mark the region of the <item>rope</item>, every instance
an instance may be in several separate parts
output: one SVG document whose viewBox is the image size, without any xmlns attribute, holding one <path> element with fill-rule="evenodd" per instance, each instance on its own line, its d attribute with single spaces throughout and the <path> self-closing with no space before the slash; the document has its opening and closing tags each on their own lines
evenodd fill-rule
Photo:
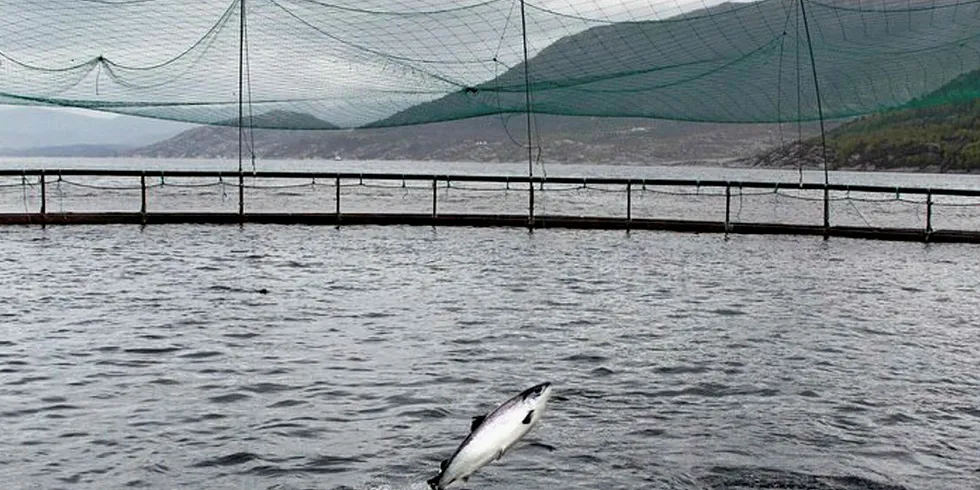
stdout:
<svg viewBox="0 0 980 490">
<path fill-rule="evenodd" d="M 10 184 L 0 184 L 0 188 L 13 188 L 17 187 L 18 188 L 22 187 L 26 185 L 30 185 L 32 186 L 35 184 L 29 184 L 23 181 L 19 182 L 18 182 Z"/>
<path fill-rule="evenodd" d="M 458 185 L 453 185 L 452 188 L 459 190 L 471 192 L 502 192 L 505 194 L 511 191 L 517 190 L 518 191 L 527 191 L 527 189 L 517 189 L 502 187 L 487 188 L 475 187 L 470 187 Z"/>
<path fill-rule="evenodd" d="M 694 196 L 717 197 L 726 197 L 723 192 L 714 193 L 716 192 L 703 192 L 699 190 L 692 192 L 659 190 L 661 189 L 654 189 L 644 186 L 639 190 L 642 192 L 667 195 L 684 196 Z"/>
<path fill-rule="evenodd" d="M 273 185 L 246 184 L 245 183 L 244 188 L 251 189 L 283 189 L 302 188 L 306 187 L 313 188 L 315 187 L 315 183 L 311 182 L 312 183 L 295 184 Z M 233 187 L 237 187 L 237 184 L 223 184 L 228 185 Z"/>
<path fill-rule="evenodd" d="M 64 181 L 60 173 L 56 182 L 56 188 L 58 196 L 59 212 L 64 214 L 64 191 L 62 185 Z"/>
<path fill-rule="evenodd" d="M 848 203 L 858 216 L 864 223 L 866 227 L 877 230 L 879 228 L 872 225 L 870 223 L 864 216 L 860 211 L 852 200 L 848 200 Z"/>
<path fill-rule="evenodd" d="M 22 175 L 22 192 L 24 208 L 25 213 L 30 213 L 29 208 L 27 192 L 27 186 L 30 185 L 26 175 Z"/>
<path fill-rule="evenodd" d="M 216 182 L 211 182 L 199 184 L 176 184 L 171 182 L 169 183 L 163 183 L 151 185 L 147 185 L 146 188 L 163 187 L 191 188 L 215 187 L 221 185 L 229 185 L 219 181 L 214 181 Z M 135 187 L 129 189 L 140 189 L 140 185 Z"/>
<path fill-rule="evenodd" d="M 933 201 L 932 205 L 935 207 L 973 207 L 980 206 L 980 202 L 962 203 L 944 203 Z"/>
<path fill-rule="evenodd" d="M 735 221 L 740 222 L 740 217 L 743 207 L 743 198 L 745 195 L 743 188 L 740 185 L 738 189 L 739 190 L 738 197 L 739 195 L 738 204 L 738 209 L 735 217 Z"/>
</svg>

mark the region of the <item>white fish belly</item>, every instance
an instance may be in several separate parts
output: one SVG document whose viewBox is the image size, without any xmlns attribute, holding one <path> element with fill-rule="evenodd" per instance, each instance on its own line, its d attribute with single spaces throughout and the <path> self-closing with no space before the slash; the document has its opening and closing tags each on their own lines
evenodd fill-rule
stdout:
<svg viewBox="0 0 980 490">
<path fill-rule="evenodd" d="M 483 466 L 493 461 L 503 451 L 507 450 L 529 431 L 530 425 L 521 423 L 524 414 L 516 414 L 522 417 L 505 417 L 484 423 L 466 446 L 458 453 L 444 473 L 442 480 L 444 484 L 462 479 L 471 475 Z"/>
</svg>

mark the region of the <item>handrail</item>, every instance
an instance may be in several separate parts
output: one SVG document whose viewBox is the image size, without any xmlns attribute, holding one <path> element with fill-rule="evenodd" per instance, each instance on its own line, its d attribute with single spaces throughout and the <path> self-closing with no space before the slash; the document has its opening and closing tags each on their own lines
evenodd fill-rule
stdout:
<svg viewBox="0 0 980 490">
<path fill-rule="evenodd" d="M 777 189 L 781 187 L 788 189 L 842 191 L 876 193 L 944 196 L 980 197 L 980 189 L 839 184 L 803 183 L 784 181 L 756 181 L 642 178 L 580 177 L 555 177 L 508 175 L 449 174 L 421 173 L 417 174 L 395 173 L 288 171 L 258 171 L 245 173 L 249 177 L 265 179 L 342 179 L 413 181 L 485 182 L 492 183 L 533 183 L 595 185 L 666 186 L 710 187 L 723 188 L 730 186 L 751 189 Z M 123 177 L 164 177 L 195 178 L 216 177 L 229 174 L 227 170 L 123 170 L 101 169 L 0 169 L 0 176 L 35 176 L 57 174 L 64 176 Z"/>
</svg>

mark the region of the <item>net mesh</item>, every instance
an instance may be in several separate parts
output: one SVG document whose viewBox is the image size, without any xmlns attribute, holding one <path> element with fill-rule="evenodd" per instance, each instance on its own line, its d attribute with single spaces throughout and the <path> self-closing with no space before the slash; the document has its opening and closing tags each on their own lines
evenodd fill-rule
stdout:
<svg viewBox="0 0 980 490">
<path fill-rule="evenodd" d="M 342 3 L 338 0 L 253 0 L 241 1 L 129 0 L 0 0 L 0 103 L 67 106 L 209 124 L 238 125 L 240 67 L 250 126 L 258 128 L 321 129 L 406 125 L 528 110 L 536 113 L 719 122 L 813 121 L 819 117 L 814 68 L 825 118 L 836 119 L 907 107 L 924 107 L 975 97 L 979 86 L 969 74 L 980 67 L 980 0 L 764 0 L 747 3 L 671 0 L 379 0 Z M 525 78 L 525 38 L 528 63 Z"/>
</svg>

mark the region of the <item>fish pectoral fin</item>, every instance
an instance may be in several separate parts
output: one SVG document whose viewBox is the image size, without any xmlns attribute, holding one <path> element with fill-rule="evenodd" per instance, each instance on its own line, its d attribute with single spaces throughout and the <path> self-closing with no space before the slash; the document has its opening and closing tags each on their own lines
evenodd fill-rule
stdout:
<svg viewBox="0 0 980 490">
<path fill-rule="evenodd" d="M 522 424 L 527 425 L 531 423 L 534 410 L 530 410 L 527 414 L 525 418 L 523 419 Z"/>
<path fill-rule="evenodd" d="M 468 482 L 468 478 L 469 478 L 468 476 L 464 476 L 463 478 L 462 476 L 462 480 L 464 483 Z"/>
<path fill-rule="evenodd" d="M 506 449 L 499 450 L 495 458 L 495 461 L 498 461 L 503 456 L 506 451 Z"/>
<path fill-rule="evenodd" d="M 431 490 L 442 490 L 443 487 L 439 484 L 440 476 L 437 476 L 433 478 L 426 481 Z"/>
<path fill-rule="evenodd" d="M 471 427 L 470 428 L 471 432 L 475 431 L 486 419 L 486 414 L 472 417 Z"/>
</svg>

